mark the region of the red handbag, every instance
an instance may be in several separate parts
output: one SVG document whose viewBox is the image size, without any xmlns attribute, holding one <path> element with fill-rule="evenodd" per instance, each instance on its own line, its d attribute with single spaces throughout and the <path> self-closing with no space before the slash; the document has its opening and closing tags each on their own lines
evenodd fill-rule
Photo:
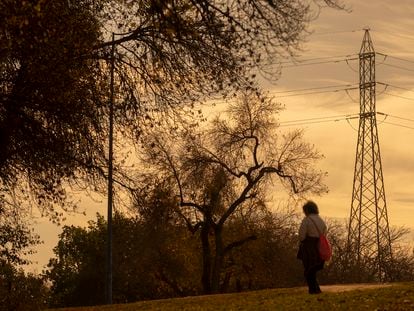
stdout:
<svg viewBox="0 0 414 311">
<path fill-rule="evenodd" d="M 320 258 L 325 261 L 329 261 L 331 259 L 332 255 L 332 248 L 329 241 L 326 236 L 322 233 L 320 231 L 318 227 L 312 218 L 309 217 L 310 219 L 313 223 L 317 230 L 319 234 L 318 250 Z"/>
</svg>

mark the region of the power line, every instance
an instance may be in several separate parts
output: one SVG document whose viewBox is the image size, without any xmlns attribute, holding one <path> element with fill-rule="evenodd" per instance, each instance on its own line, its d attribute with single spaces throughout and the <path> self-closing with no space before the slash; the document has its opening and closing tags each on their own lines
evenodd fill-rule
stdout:
<svg viewBox="0 0 414 311">
<path fill-rule="evenodd" d="M 389 117 L 398 119 L 407 121 L 414 122 L 414 119 L 411 119 L 397 116 L 388 114 L 387 113 L 377 112 L 377 114 L 384 115 Z"/>
<path fill-rule="evenodd" d="M 398 95 L 393 94 L 388 92 L 384 92 L 383 94 L 387 94 L 387 95 L 395 97 L 404 99 L 412 101 L 414 101 L 414 98 L 410 98 Z"/>
<path fill-rule="evenodd" d="M 349 90 L 353 90 L 358 89 L 358 87 L 354 87 L 352 88 L 343 88 L 334 90 L 330 90 L 315 92 L 309 92 L 298 94 L 292 94 L 279 96 L 275 96 L 275 98 L 291 97 L 294 96 L 311 95 L 315 94 L 330 93 L 336 92 Z M 271 91 L 270 93 L 272 93 Z"/>
<path fill-rule="evenodd" d="M 338 31 L 326 32 L 322 32 L 312 33 L 311 35 L 315 36 L 322 35 L 338 34 L 341 33 L 351 33 L 356 32 L 363 31 L 363 29 L 356 29 L 354 30 L 350 30 Z"/>
<path fill-rule="evenodd" d="M 321 57 L 290 61 L 285 61 L 278 63 L 283 68 L 288 68 L 314 65 L 334 63 L 346 62 L 349 67 L 350 65 L 348 61 L 359 60 L 359 57 L 354 57 L 360 54 L 347 54 L 349 55 L 344 55 Z M 384 56 L 384 62 L 380 64 L 383 65 L 400 69 L 408 71 L 414 71 L 414 69 L 406 68 L 401 66 L 390 64 L 385 63 L 386 58 L 391 58 L 402 61 L 408 62 L 414 64 L 414 61 L 409 60 L 402 58 L 388 55 L 388 54 L 377 52 L 375 53 L 379 55 Z M 355 71 L 351 66 L 350 68 Z"/>
<path fill-rule="evenodd" d="M 347 59 L 346 62 L 347 65 L 350 69 L 351 70 L 355 72 L 358 72 L 358 70 L 355 70 L 349 63 Z"/>
<path fill-rule="evenodd" d="M 294 123 L 291 121 L 293 123 L 288 124 L 284 124 L 283 122 L 280 123 L 280 127 L 284 127 L 297 126 L 307 125 L 325 123 L 332 122 L 347 121 L 350 126 L 355 130 L 356 130 L 349 122 L 349 120 L 355 119 L 359 119 L 359 116 L 355 116 L 353 117 L 346 117 L 334 119 L 324 120 L 317 120 L 313 121 L 303 122 Z M 379 123 L 380 124 L 387 124 L 396 126 L 404 128 L 413 129 L 414 131 L 414 127 L 392 122 L 388 122 L 384 120 Z"/>
<path fill-rule="evenodd" d="M 338 58 L 340 59 L 349 58 L 359 55 L 357 54 L 350 54 L 348 55 L 329 56 L 325 57 L 319 57 L 307 59 L 301 59 L 292 61 L 288 61 L 280 62 L 280 64 L 292 64 L 307 62 L 318 60 L 334 59 Z"/>
<path fill-rule="evenodd" d="M 411 69 L 396 65 L 389 64 L 385 63 L 382 63 L 382 65 L 396 68 L 408 71 L 414 72 L 414 69 Z"/>
<path fill-rule="evenodd" d="M 389 58 L 397 59 L 398 60 L 407 62 L 412 63 L 414 64 L 414 61 L 405 59 L 403 58 L 392 56 L 391 56 L 387 54 L 377 52 L 376 54 L 381 55 L 385 57 L 384 59 Z"/>
<path fill-rule="evenodd" d="M 346 120 L 356 119 L 360 117 L 357 113 L 353 115 L 344 115 L 325 117 L 314 118 L 304 119 L 295 120 L 280 122 L 280 127 L 295 126 L 324 123 L 331 122 L 336 122 Z"/>
<path fill-rule="evenodd" d="M 412 129 L 414 130 L 414 127 L 412 127 L 396 123 L 388 122 L 385 121 L 383 122 L 382 123 L 396 126 L 405 128 Z"/>
<path fill-rule="evenodd" d="M 297 126 L 315 124 L 331 122 L 336 122 L 346 120 L 349 124 L 349 120 L 358 119 L 360 118 L 360 114 L 349 114 L 345 115 L 338 115 L 323 117 L 318 117 L 303 119 L 284 121 L 280 122 L 280 127 Z M 381 112 L 377 112 L 377 114 L 385 116 L 384 120 L 382 120 L 379 124 L 383 123 L 402 127 L 412 129 L 414 128 L 409 126 L 397 123 L 384 121 L 389 117 L 411 122 L 414 122 L 414 119 L 405 118 Z"/>
<path fill-rule="evenodd" d="M 341 118 L 346 117 L 351 117 L 359 115 L 357 114 L 350 114 L 352 115 L 346 114 L 348 115 L 339 115 L 323 117 L 317 117 L 304 119 L 292 120 L 288 121 L 284 121 L 280 122 L 280 124 L 296 122 L 311 121 L 325 119 Z"/>
<path fill-rule="evenodd" d="M 275 92 L 273 91 L 270 93 L 274 94 L 287 93 L 298 92 L 315 90 L 322 89 L 334 88 L 343 87 L 352 87 L 356 85 L 357 84 L 348 84 L 344 85 L 336 85 L 317 87 L 301 89 L 297 89 L 284 91 L 277 91 Z"/>
<path fill-rule="evenodd" d="M 282 66 L 282 68 L 289 68 L 296 67 L 307 66 L 314 65 L 325 64 L 332 63 L 347 62 L 351 60 L 357 60 L 360 58 L 350 58 L 348 59 L 342 59 L 330 61 L 312 62 L 312 63 L 294 64 L 295 65 Z"/>
<path fill-rule="evenodd" d="M 401 87 L 386 83 L 378 82 L 375 83 L 383 85 L 387 87 L 390 86 L 390 87 L 399 89 L 408 91 L 413 92 L 414 92 L 412 89 L 408 89 L 408 88 Z"/>
<path fill-rule="evenodd" d="M 349 67 L 349 61 L 359 60 L 359 57 L 353 57 L 359 54 L 350 54 L 348 55 L 333 56 L 325 57 L 321 57 L 301 60 L 291 61 L 280 62 L 283 68 L 288 68 L 314 65 L 334 63 L 346 62 Z M 384 61 L 380 64 L 382 65 L 397 68 L 403 70 L 410 71 L 414 72 L 414 69 L 406 68 L 401 66 L 390 64 L 385 63 L 386 58 L 391 58 L 407 62 L 414 64 L 414 61 L 408 60 L 403 58 L 391 56 L 386 54 L 377 52 L 376 54 L 384 56 Z M 327 60 L 323 61 L 314 62 L 316 60 Z M 290 65 L 282 65 L 284 64 L 292 64 Z M 355 71 L 351 66 L 350 68 Z"/>
<path fill-rule="evenodd" d="M 349 98 L 350 98 L 352 103 L 357 103 L 357 102 L 350 94 L 346 88 L 345 91 L 345 92 Z"/>
<path fill-rule="evenodd" d="M 299 123 L 285 124 L 281 124 L 280 127 L 297 126 L 306 125 L 315 124 L 331 122 L 339 122 L 337 121 L 347 120 L 347 118 L 341 118 L 343 119 L 327 120 L 316 121 L 308 122 Z"/>
</svg>

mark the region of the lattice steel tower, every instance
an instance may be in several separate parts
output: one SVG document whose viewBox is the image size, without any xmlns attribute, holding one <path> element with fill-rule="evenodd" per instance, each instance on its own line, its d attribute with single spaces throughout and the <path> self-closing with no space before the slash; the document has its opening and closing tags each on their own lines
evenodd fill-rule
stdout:
<svg viewBox="0 0 414 311">
<path fill-rule="evenodd" d="M 378 279 L 382 281 L 389 279 L 387 264 L 391 258 L 391 244 L 383 177 L 376 117 L 376 93 L 375 70 L 375 52 L 368 29 L 366 28 L 359 55 L 360 101 L 360 110 L 359 125 L 353 185 L 353 189 L 348 234 L 348 244 L 357 256 L 358 263 L 369 262 L 374 263 L 377 271 L 373 271 Z"/>
</svg>

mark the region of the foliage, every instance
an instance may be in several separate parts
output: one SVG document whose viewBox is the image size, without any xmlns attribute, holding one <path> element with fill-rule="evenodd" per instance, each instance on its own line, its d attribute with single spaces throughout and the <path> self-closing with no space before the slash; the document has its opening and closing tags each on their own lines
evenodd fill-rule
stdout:
<svg viewBox="0 0 414 311">
<path fill-rule="evenodd" d="M 139 199 L 142 215 L 138 218 L 130 218 L 117 214 L 113 224 L 114 241 L 113 259 L 114 283 L 113 294 L 115 303 L 130 302 L 138 300 L 166 298 L 181 296 L 198 295 L 203 292 L 200 281 L 201 272 L 201 250 L 196 236 L 188 232 L 183 222 L 174 212 L 174 201 L 168 192 L 159 188 L 153 193 Z M 223 272 L 227 281 L 221 290 L 229 292 L 301 284 L 302 274 L 300 266 L 296 259 L 296 240 L 293 232 L 297 225 L 292 221 L 285 222 L 290 216 L 273 216 L 263 211 L 256 211 L 256 217 L 246 217 L 239 214 L 233 217 L 223 237 L 226 242 L 232 241 L 247 234 L 257 234 L 257 240 L 243 246 L 230 254 L 225 261 Z M 50 260 L 49 268 L 46 274 L 51 284 L 51 306 L 91 305 L 103 303 L 104 248 L 101 242 L 106 234 L 106 223 L 100 215 L 96 222 L 91 222 L 89 228 L 65 227 L 55 250 L 56 257 Z M 285 265 L 291 266 L 291 273 L 286 274 Z"/>
<path fill-rule="evenodd" d="M 100 11 L 102 23 L 120 33 L 115 37 L 117 68 L 123 90 L 128 93 L 131 117 L 139 106 L 155 105 L 158 109 L 177 105 L 181 102 L 190 103 L 219 92 L 226 94 L 234 87 L 240 87 L 240 82 L 251 79 L 257 70 L 264 73 L 269 63 L 279 63 L 280 59 L 298 49 L 298 45 L 313 13 L 311 4 L 318 6 L 325 4 L 339 8 L 335 1 L 304 1 L 300 0 L 256 1 L 245 0 L 217 1 L 206 0 L 196 1 L 189 0 L 179 1 L 170 0 L 164 1 L 153 0 L 149 1 L 105 1 Z M 112 42 L 105 42 L 100 47 L 110 46 Z M 127 67 L 131 70 L 121 70 Z M 141 111 L 137 110 L 140 118 Z"/>
<path fill-rule="evenodd" d="M 2 259 L 0 261 L 0 311 L 19 310 L 42 310 L 47 306 L 46 301 L 48 293 L 47 287 L 46 287 L 42 278 L 30 274 L 26 275 L 23 271 L 17 269 Z"/>
<path fill-rule="evenodd" d="M 103 304 L 104 298 L 105 244 L 101 242 L 105 240 L 105 226 L 103 218 L 101 216 L 94 225 L 91 224 L 88 230 L 79 227 L 69 226 L 64 226 L 58 244 L 54 249 L 56 257 L 51 259 L 48 266 L 51 269 L 46 272 L 46 275 L 52 283 L 51 290 L 51 306 L 62 306 L 99 304 Z"/>
<path fill-rule="evenodd" d="M 23 257 L 32 253 L 34 246 L 40 243 L 39 237 L 30 230 L 23 221 L 8 217 L 3 217 L 0 213 L 0 259 L 14 265 L 18 265 L 27 263 L 27 260 Z"/>
<path fill-rule="evenodd" d="M 29 229 L 18 224 L 13 226 L 13 225 L 8 224 L 0 226 L 0 259 L 5 261 L 9 263 L 18 264 L 24 264 L 28 262 L 24 258 L 24 256 L 32 253 L 33 252 L 30 248 L 37 244 L 41 243 L 40 242 L 37 235 L 33 234 L 32 230 Z"/>
<path fill-rule="evenodd" d="M 118 303 L 149 299 L 163 298 L 194 294 L 197 284 L 192 283 L 193 267 L 197 267 L 192 261 L 194 259 L 191 239 L 182 234 L 186 231 L 170 226 L 165 226 L 168 219 L 160 219 L 152 216 L 145 220 L 130 218 L 117 214 L 113 220 L 113 301 Z M 102 304 L 105 302 L 104 298 L 105 244 L 101 242 L 106 239 L 106 221 L 99 215 L 96 222 L 90 222 L 89 228 L 71 227 L 64 227 L 58 244 L 54 250 L 56 257 L 50 260 L 46 274 L 51 283 L 51 306 L 72 306 Z M 182 244 L 187 246 L 178 248 Z"/>
<path fill-rule="evenodd" d="M 19 210 L 5 210 L 8 206 L 0 206 L 0 311 L 17 310 L 42 310 L 46 305 L 47 290 L 44 281 L 41 277 L 25 273 L 19 266 L 30 263 L 26 257 L 34 252 L 33 247 L 40 243 L 39 236 L 34 233 L 29 227 L 24 216 Z"/>
<path fill-rule="evenodd" d="M 104 94 L 100 70 L 96 61 L 84 56 L 91 53 L 91 47 L 99 41 L 99 23 L 86 5 L 87 1 L 80 1 L 74 6 L 68 6 L 67 0 L 47 1 L 17 1 L 5 0 L 0 3 L 0 40 L 1 44 L 0 59 L 0 141 L 2 148 L 0 159 L 0 192 L 3 198 L 1 204 L 23 209 L 26 204 L 37 205 L 53 219 L 59 218 L 59 213 L 53 211 L 56 205 L 65 206 L 66 200 L 65 181 L 87 176 L 93 177 L 93 166 L 104 166 L 103 148 L 105 129 L 102 125 Z"/>
<path fill-rule="evenodd" d="M 133 139 L 139 137 L 143 129 L 144 120 L 152 120 L 151 124 L 159 122 L 155 115 L 160 111 L 166 111 L 169 106 L 178 109 L 183 103 L 191 106 L 211 97 L 228 96 L 241 88 L 253 88 L 253 81 L 258 73 L 266 74 L 269 64 L 278 64 L 281 60 L 299 49 L 299 45 L 314 12 L 324 4 L 338 8 L 342 7 L 334 1 L 304 1 L 300 0 L 257 1 L 244 0 L 218 1 L 205 0 L 199 1 L 150 0 L 145 2 L 139 1 L 106 2 L 100 11 L 102 23 L 115 30 L 115 70 L 119 89 L 117 94 L 126 94 L 124 98 L 118 98 L 118 107 L 120 115 L 118 122 L 126 122 L 133 130 Z M 101 44 L 99 48 L 109 47 L 113 43 L 108 41 Z M 272 76 L 276 75 L 277 67 L 273 66 Z"/>
<path fill-rule="evenodd" d="M 335 0 L 302 0 L 254 1 L 249 0 L 213 1 L 209 0 L 195 1 L 152 0 L 148 1 L 88 0 L 75 1 L 61 0 L 3 0 L 0 5 L 0 143 L 2 147 L 0 158 L 0 191 L 5 195 L 7 204 L 14 204 L 13 200 L 19 199 L 18 207 L 23 208 L 22 202 L 32 201 L 53 219 L 61 216 L 54 209 L 56 205 L 65 206 L 67 183 L 103 191 L 100 181 L 106 177 L 105 143 L 107 135 L 109 76 L 111 65 L 111 46 L 114 46 L 116 132 L 136 143 L 144 128 L 145 120 L 151 120 L 151 124 L 159 121 L 152 119 L 152 113 L 170 107 L 177 111 L 179 106 L 188 106 L 218 94 L 227 95 L 248 83 L 250 89 L 257 71 L 264 73 L 268 63 L 278 63 L 282 58 L 295 52 L 309 22 L 322 5 L 340 8 Z M 119 169 L 123 157 L 115 157 L 117 182 L 128 187 L 130 181 Z M 110 37 L 110 31 L 119 31 L 113 43 Z"/>
</svg>

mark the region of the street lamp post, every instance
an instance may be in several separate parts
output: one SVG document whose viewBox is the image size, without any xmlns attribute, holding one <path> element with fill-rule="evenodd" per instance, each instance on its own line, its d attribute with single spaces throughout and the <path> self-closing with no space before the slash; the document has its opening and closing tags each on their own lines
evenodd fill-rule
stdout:
<svg viewBox="0 0 414 311">
<path fill-rule="evenodd" d="M 112 280 L 113 276 L 112 271 L 112 231 L 113 187 L 113 136 L 114 114 L 114 64 L 115 47 L 114 40 L 116 34 L 112 33 L 112 40 L 110 70 L 110 89 L 109 112 L 109 150 L 108 159 L 109 163 L 108 172 L 108 191 L 107 214 L 107 243 L 106 266 L 106 304 L 112 304 Z"/>
</svg>

